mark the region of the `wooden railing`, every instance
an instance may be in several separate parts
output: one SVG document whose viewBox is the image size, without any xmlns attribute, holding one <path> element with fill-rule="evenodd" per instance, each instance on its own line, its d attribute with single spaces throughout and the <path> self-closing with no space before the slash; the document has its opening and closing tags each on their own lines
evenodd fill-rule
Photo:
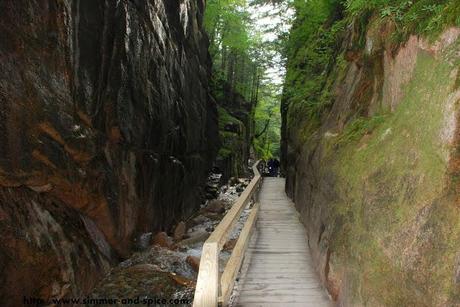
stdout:
<svg viewBox="0 0 460 307">
<path fill-rule="evenodd" d="M 235 280 L 240 269 L 257 216 L 259 208 L 259 203 L 257 203 L 257 196 L 261 183 L 261 176 L 257 168 L 259 161 L 253 167 L 254 177 L 246 188 L 204 244 L 201 257 L 193 305 L 195 307 L 215 307 L 221 302 L 223 306 L 227 305 L 233 290 Z M 219 281 L 219 254 L 227 240 L 230 233 L 241 214 L 251 198 L 254 198 L 254 205 L 248 218 L 246 221 L 235 246 Z"/>
</svg>

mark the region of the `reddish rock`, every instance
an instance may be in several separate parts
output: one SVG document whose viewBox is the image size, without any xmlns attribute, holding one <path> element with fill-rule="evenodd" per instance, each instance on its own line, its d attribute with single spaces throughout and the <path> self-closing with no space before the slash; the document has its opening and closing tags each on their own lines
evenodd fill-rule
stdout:
<svg viewBox="0 0 460 307">
<path fill-rule="evenodd" d="M 30 189 L 38 193 L 49 192 L 54 187 L 50 184 L 44 184 L 46 185 L 38 186 L 28 186 Z"/>
<path fill-rule="evenodd" d="M 204 4 L 200 1 L 189 1 L 182 7 L 178 1 L 158 0 L 153 5 L 147 1 L 72 2 L 32 0 L 28 1 L 2 0 L 0 6 L 0 113 L 2 126 L 0 136 L 0 271 L 0 306 L 22 306 L 23 297 L 58 297 L 70 290 L 69 297 L 78 297 L 88 292 L 107 270 L 110 261 L 130 256 L 133 238 L 139 230 L 150 232 L 160 229 L 169 229 L 177 219 L 189 214 L 202 200 L 197 188 L 203 185 L 217 150 L 218 134 L 216 102 L 211 98 L 208 84 L 211 67 L 203 24 Z M 170 81 L 180 75 L 180 83 Z M 152 22 L 166 27 L 151 27 Z M 178 117 L 184 118 L 176 128 Z"/>
<path fill-rule="evenodd" d="M 237 239 L 230 239 L 230 240 L 226 242 L 223 248 L 224 250 L 229 251 L 233 250 L 237 242 Z"/>
<path fill-rule="evenodd" d="M 196 283 L 194 281 L 182 276 L 178 275 L 174 273 L 171 273 L 171 277 L 174 282 L 182 286 L 191 287 L 195 287 Z"/>
<path fill-rule="evenodd" d="M 108 136 L 110 141 L 111 142 L 117 144 L 121 142 L 122 140 L 122 135 L 120 129 L 120 128 L 115 126 L 110 129 L 110 132 Z"/>
<path fill-rule="evenodd" d="M 192 267 L 194 271 L 198 272 L 199 270 L 200 262 L 200 258 L 198 257 L 193 256 L 189 255 L 186 259 L 187 264 L 188 264 Z"/>
<path fill-rule="evenodd" d="M 175 241 L 179 241 L 182 240 L 186 232 L 186 224 L 183 222 L 179 222 L 174 231 L 174 233 L 173 237 Z"/>
<path fill-rule="evenodd" d="M 62 203 L 54 200 L 52 210 L 45 206 L 50 204 L 43 194 L 35 192 L 25 187 L 9 190 L 0 188 L 0 230 L 2 234 L 0 242 L 0 264 L 3 280 L 0 284 L 0 306 L 21 306 L 24 295 L 32 295 L 47 300 L 53 297 L 72 296 L 68 284 L 76 284 L 83 291 L 88 292 L 95 286 L 101 276 L 109 271 L 109 258 L 102 256 L 102 252 L 94 241 L 98 240 L 103 241 L 102 237 L 92 237 L 88 230 L 81 227 L 81 223 L 71 222 L 81 220 L 80 216 L 77 212 L 70 210 Z M 40 228 L 36 225 L 51 225 L 60 231 L 52 231 L 46 227 Z M 44 246 L 55 246 L 47 249 L 34 244 L 40 240 Z M 29 239 L 25 239 L 22 233 L 18 233 L 15 229 L 22 229 Z M 80 248 L 87 249 L 89 253 L 76 253 Z M 76 258 L 77 264 L 73 264 L 71 260 Z"/>
<path fill-rule="evenodd" d="M 154 236 L 152 240 L 152 244 L 155 245 L 166 248 L 171 249 L 175 246 L 174 245 L 172 238 L 168 236 L 165 232 L 159 232 Z"/>
</svg>

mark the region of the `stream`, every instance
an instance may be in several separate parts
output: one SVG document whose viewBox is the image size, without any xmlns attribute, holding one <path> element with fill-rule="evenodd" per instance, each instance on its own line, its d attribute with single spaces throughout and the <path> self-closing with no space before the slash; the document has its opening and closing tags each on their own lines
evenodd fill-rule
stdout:
<svg viewBox="0 0 460 307">
<path fill-rule="evenodd" d="M 211 173 L 208 179 L 207 197 L 209 197 L 209 190 L 215 189 L 217 198 L 206 200 L 195 215 L 185 221 L 178 224 L 171 233 L 160 233 L 153 235 L 149 233 L 142 234 L 139 238 L 137 244 L 139 251 L 113 268 L 110 272 L 89 295 L 90 303 L 86 306 L 95 306 L 100 305 L 98 299 L 103 298 L 117 298 L 117 306 L 137 306 L 141 305 L 156 306 L 170 303 L 162 300 L 174 300 L 175 305 L 182 306 L 187 306 L 192 303 L 197 277 L 197 272 L 204 242 L 212 232 L 250 182 L 250 178 L 230 178 L 229 182 L 219 187 L 221 174 Z M 251 210 L 252 201 L 245 208 L 230 235 L 226 244 L 220 254 L 219 270 L 223 271 L 238 237 Z"/>
</svg>

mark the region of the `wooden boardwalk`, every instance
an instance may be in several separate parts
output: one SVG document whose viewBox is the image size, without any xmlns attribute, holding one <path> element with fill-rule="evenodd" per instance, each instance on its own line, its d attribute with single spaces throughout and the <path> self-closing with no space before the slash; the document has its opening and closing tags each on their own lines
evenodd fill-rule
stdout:
<svg viewBox="0 0 460 307">
<path fill-rule="evenodd" d="M 235 306 L 310 306 L 314 307 L 333 306 L 321 284 L 318 277 L 312 266 L 304 227 L 299 220 L 299 216 L 293 204 L 284 192 L 285 182 L 283 178 L 267 178 L 264 181 L 260 195 L 261 206 L 254 234 L 249 246 L 238 284 Z"/>
</svg>

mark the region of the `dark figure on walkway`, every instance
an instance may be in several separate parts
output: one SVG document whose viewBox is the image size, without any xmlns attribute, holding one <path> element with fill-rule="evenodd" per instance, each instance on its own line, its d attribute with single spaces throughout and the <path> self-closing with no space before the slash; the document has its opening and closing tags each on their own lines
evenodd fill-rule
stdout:
<svg viewBox="0 0 460 307">
<path fill-rule="evenodd" d="M 267 161 L 263 160 L 261 160 L 258 166 L 260 172 L 263 177 L 264 175 L 264 177 L 269 175 L 268 166 Z"/>
<path fill-rule="evenodd" d="M 273 159 L 269 159 L 267 163 L 268 172 L 268 176 L 272 176 L 273 170 Z"/>
<path fill-rule="evenodd" d="M 280 166 L 280 162 L 276 159 L 270 159 L 268 162 L 269 175 L 272 177 L 277 177 L 278 175 L 278 170 Z"/>
<path fill-rule="evenodd" d="M 279 160 L 275 158 L 273 161 L 274 177 L 278 177 L 279 170 L 280 164 Z"/>
</svg>

